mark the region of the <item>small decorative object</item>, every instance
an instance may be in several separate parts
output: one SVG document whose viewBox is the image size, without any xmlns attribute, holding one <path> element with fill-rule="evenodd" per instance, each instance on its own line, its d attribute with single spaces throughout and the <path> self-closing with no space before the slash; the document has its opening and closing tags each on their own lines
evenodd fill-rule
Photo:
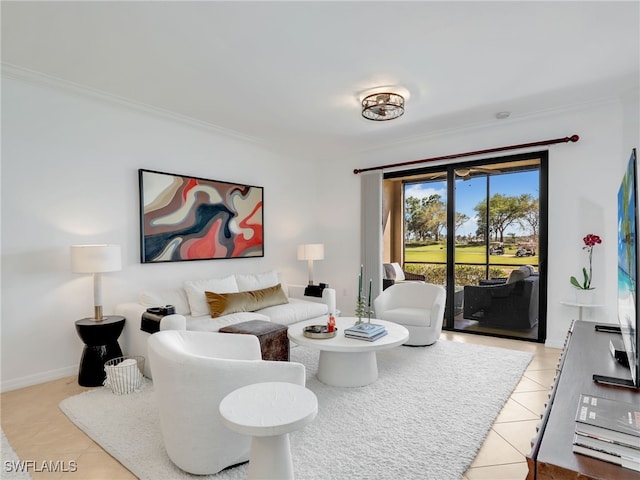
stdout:
<svg viewBox="0 0 640 480">
<path fill-rule="evenodd" d="M 369 308 L 367 308 L 366 313 L 368 320 L 369 325 L 371 322 L 371 317 L 372 317 L 374 313 L 373 309 Z"/>
<path fill-rule="evenodd" d="M 590 305 L 594 304 L 594 297 L 595 289 L 594 288 L 590 289 L 574 289 L 576 301 L 577 305 Z"/>
<path fill-rule="evenodd" d="M 581 247 L 588 252 L 589 258 L 589 267 L 588 271 L 584 266 L 582 270 L 583 276 L 582 284 L 573 276 L 570 277 L 570 283 L 579 290 L 592 290 L 591 284 L 592 278 L 592 263 L 593 247 L 597 244 L 603 243 L 598 235 L 588 234 L 583 239 L 585 246 Z"/>
<path fill-rule="evenodd" d="M 138 356 L 122 356 L 107 361 L 104 366 L 106 377 L 103 385 L 110 388 L 114 394 L 119 395 L 131 393 L 140 389 L 143 380 L 144 362 L 144 357 Z"/>
<path fill-rule="evenodd" d="M 362 294 L 362 288 L 363 268 L 362 264 L 361 267 L 359 277 L 359 281 L 358 294 L 355 312 L 357 318 L 356 325 L 362 324 L 362 318 L 366 313 L 366 308 L 364 298 Z"/>
<path fill-rule="evenodd" d="M 328 330 L 328 332 L 334 332 L 335 328 L 335 318 L 332 312 L 331 314 L 330 312 L 327 326 Z"/>
<path fill-rule="evenodd" d="M 363 322 L 363 323 L 346 328 L 344 332 L 346 337 L 360 340 L 373 341 L 387 334 L 387 330 L 385 326 L 381 325 Z"/>
<path fill-rule="evenodd" d="M 316 339 L 326 339 L 335 337 L 337 332 L 337 328 L 334 328 L 333 331 L 329 331 L 327 325 L 311 325 L 303 328 L 303 335 L 306 337 Z"/>
<path fill-rule="evenodd" d="M 371 322 L 371 318 L 374 312 L 373 311 L 371 307 L 371 303 L 372 283 L 372 279 L 370 279 L 369 289 L 368 296 L 368 304 L 365 313 L 367 315 L 369 325 Z"/>
</svg>

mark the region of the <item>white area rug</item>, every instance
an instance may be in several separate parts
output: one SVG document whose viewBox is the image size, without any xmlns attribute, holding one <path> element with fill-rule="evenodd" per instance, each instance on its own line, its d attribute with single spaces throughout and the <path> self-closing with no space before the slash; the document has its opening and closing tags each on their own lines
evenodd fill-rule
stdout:
<svg viewBox="0 0 640 480">
<path fill-rule="evenodd" d="M 2 469 L 0 472 L 0 478 L 4 479 L 27 480 L 32 478 L 28 472 L 26 464 L 20 460 L 18 456 L 11 446 L 3 430 L 0 430 L 1 437 L 0 452 L 0 459 L 2 463 Z"/>
<path fill-rule="evenodd" d="M 319 398 L 319 413 L 315 420 L 302 430 L 290 434 L 295 474 L 298 480 L 414 479 L 427 480 L 459 480 L 474 459 L 495 418 L 517 384 L 532 357 L 529 353 L 440 340 L 432 346 L 423 348 L 402 347 L 378 352 L 379 380 L 363 388 L 340 388 L 326 386 L 314 378 L 319 352 L 303 347 L 292 348 L 291 360 L 303 363 L 307 369 L 307 385 Z M 73 422 L 139 478 L 153 480 L 205 479 L 222 480 L 246 478 L 246 464 L 209 476 L 195 476 L 184 473 L 172 464 L 164 452 L 151 381 L 139 393 L 117 396 L 106 389 L 90 391 L 64 400 L 59 407 Z"/>
</svg>

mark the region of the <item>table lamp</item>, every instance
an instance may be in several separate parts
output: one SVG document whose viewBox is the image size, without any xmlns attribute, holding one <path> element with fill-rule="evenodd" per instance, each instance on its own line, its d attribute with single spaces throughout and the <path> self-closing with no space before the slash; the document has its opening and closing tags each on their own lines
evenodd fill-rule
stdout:
<svg viewBox="0 0 640 480">
<path fill-rule="evenodd" d="M 102 296 L 101 273 L 116 271 L 121 270 L 121 252 L 120 245 L 111 245 L 102 244 L 98 245 L 71 245 L 71 270 L 75 273 L 92 273 L 94 280 L 94 321 L 99 322 L 104 319 L 102 312 Z"/>
<path fill-rule="evenodd" d="M 298 246 L 297 251 L 297 256 L 298 260 L 307 260 L 308 264 L 308 273 L 309 277 L 308 284 L 313 286 L 313 260 L 320 260 L 324 259 L 324 244 L 303 244 Z"/>
</svg>

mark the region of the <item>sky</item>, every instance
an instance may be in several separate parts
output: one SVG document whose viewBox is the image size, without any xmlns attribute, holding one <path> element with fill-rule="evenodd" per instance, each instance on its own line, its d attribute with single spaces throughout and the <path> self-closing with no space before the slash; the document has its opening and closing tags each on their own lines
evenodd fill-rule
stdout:
<svg viewBox="0 0 640 480">
<path fill-rule="evenodd" d="M 486 176 L 480 176 L 468 180 L 456 179 L 456 207 L 458 212 L 464 213 L 469 217 L 468 221 L 457 230 L 457 235 L 474 235 L 477 229 L 474 207 L 486 196 Z M 492 174 L 490 178 L 491 195 L 498 193 L 507 196 L 517 196 L 527 193 L 535 198 L 539 198 L 539 170 L 514 173 Z M 405 198 L 411 197 L 422 198 L 435 194 L 439 194 L 445 203 L 447 197 L 445 180 L 438 180 L 424 183 L 409 184 L 405 186 Z M 505 232 L 520 235 L 528 232 L 522 232 L 519 227 L 515 226 Z"/>
</svg>

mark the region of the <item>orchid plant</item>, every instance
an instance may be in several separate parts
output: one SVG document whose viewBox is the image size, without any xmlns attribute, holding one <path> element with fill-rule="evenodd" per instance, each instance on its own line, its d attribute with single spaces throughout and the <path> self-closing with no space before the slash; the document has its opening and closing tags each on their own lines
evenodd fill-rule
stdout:
<svg viewBox="0 0 640 480">
<path fill-rule="evenodd" d="M 589 267 L 588 271 L 584 266 L 582 270 L 583 276 L 583 280 L 581 284 L 574 276 L 570 276 L 570 283 L 575 287 L 582 290 L 591 290 L 592 272 L 592 263 L 593 247 L 598 244 L 602 243 L 601 239 L 598 235 L 588 234 L 583 239 L 585 245 L 581 248 L 588 251 L 589 259 Z"/>
</svg>

